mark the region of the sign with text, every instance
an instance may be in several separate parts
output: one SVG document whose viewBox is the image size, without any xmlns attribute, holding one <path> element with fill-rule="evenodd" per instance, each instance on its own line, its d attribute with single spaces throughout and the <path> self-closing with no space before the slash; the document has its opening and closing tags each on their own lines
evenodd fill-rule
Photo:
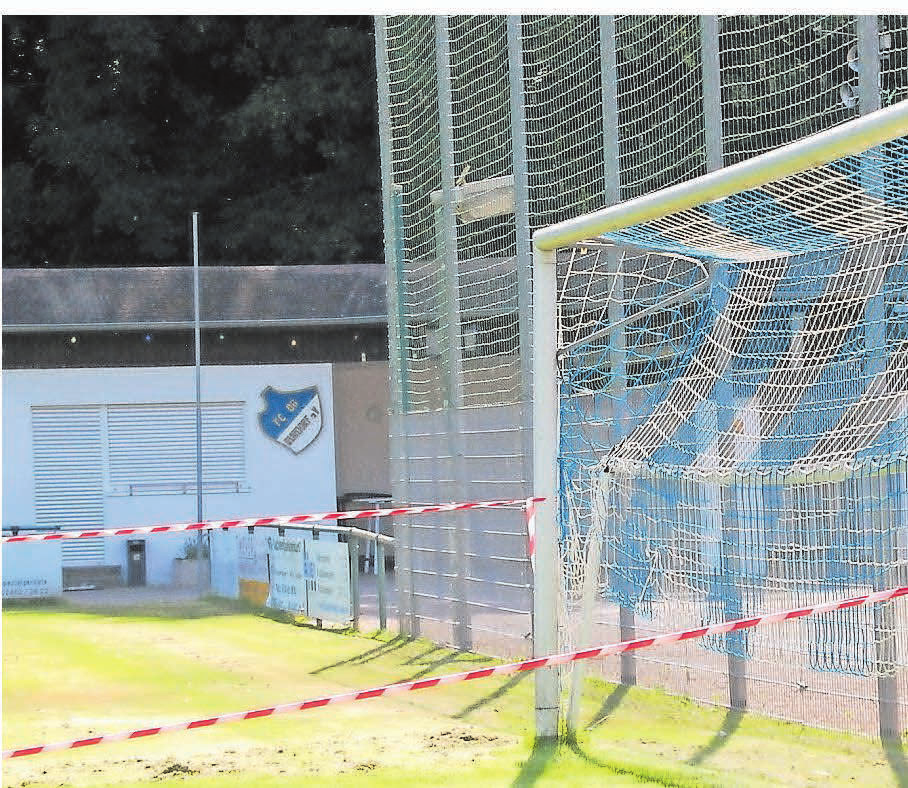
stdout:
<svg viewBox="0 0 908 788">
<path fill-rule="evenodd" d="M 312 618 L 344 623 L 352 619 L 352 601 L 348 545 L 331 540 L 316 540 L 301 536 L 272 536 L 266 539 L 269 573 L 267 606 L 293 613 L 300 613 Z"/>
<path fill-rule="evenodd" d="M 36 542 L 3 545 L 2 582 L 2 599 L 16 599 L 49 597 L 62 595 L 62 555 L 60 542 Z"/>
<path fill-rule="evenodd" d="M 352 604 L 348 544 L 325 541 L 309 541 L 306 546 L 309 560 L 313 569 L 314 579 L 308 593 L 308 617 L 344 623 L 352 619 Z"/>
<path fill-rule="evenodd" d="M 305 540 L 301 537 L 295 536 L 279 537 L 270 535 L 267 539 L 270 571 L 269 586 L 269 594 L 266 606 L 294 613 L 305 613 L 307 609 L 306 598 L 308 581 L 304 577 Z"/>
</svg>

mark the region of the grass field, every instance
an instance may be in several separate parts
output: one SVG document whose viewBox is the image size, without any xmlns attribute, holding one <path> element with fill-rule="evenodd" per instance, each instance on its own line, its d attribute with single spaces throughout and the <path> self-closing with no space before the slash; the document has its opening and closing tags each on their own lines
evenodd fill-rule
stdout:
<svg viewBox="0 0 908 788">
<path fill-rule="evenodd" d="M 193 786 L 420 786 L 651 785 L 674 786 L 823 785 L 881 786 L 906 784 L 905 758 L 897 744 L 884 748 L 875 742 L 700 706 L 655 692 L 588 681 L 583 718 L 587 728 L 576 744 L 532 748 L 532 675 L 489 679 L 307 712 L 3 762 L 4 786 L 116 785 Z M 32 745 L 265 706 L 335 692 L 456 671 L 492 662 L 481 656 L 438 648 L 427 642 L 380 635 L 368 637 L 295 626 L 209 599 L 176 607 L 82 612 L 62 607 L 6 607 L 3 612 L 3 749 Z"/>
</svg>

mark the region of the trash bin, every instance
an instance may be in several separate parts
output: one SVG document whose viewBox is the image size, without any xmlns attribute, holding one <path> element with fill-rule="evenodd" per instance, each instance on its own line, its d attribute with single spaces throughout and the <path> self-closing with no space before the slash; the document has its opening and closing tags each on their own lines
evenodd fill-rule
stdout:
<svg viewBox="0 0 908 788">
<path fill-rule="evenodd" d="M 127 582 L 129 587 L 146 586 L 146 540 L 127 540 Z"/>
</svg>

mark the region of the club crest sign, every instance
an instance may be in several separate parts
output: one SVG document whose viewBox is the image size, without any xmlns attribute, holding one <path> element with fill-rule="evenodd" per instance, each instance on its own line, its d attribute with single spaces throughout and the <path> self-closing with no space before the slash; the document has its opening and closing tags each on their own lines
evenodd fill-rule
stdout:
<svg viewBox="0 0 908 788">
<path fill-rule="evenodd" d="M 259 422 L 265 434 L 297 455 L 314 441 L 321 431 L 322 423 L 322 409 L 318 392 L 316 387 L 290 392 L 278 391 L 269 386 L 261 394 L 266 407 L 259 415 Z"/>
</svg>

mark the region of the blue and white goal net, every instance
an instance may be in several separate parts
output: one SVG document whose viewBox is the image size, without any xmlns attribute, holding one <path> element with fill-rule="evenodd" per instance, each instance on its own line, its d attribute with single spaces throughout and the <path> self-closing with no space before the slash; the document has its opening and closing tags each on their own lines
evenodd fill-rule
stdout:
<svg viewBox="0 0 908 788">
<path fill-rule="evenodd" d="M 717 622 L 823 598 L 847 596 L 901 584 L 908 559 L 908 252 L 908 139 L 902 139 L 722 200 L 596 238 L 558 253 L 561 545 L 567 603 L 578 598 L 591 541 L 601 548 L 600 598 L 664 623 Z M 866 676 L 891 674 L 898 659 L 896 611 L 884 606 L 811 621 L 799 646 L 779 639 L 776 648 L 811 668 Z M 736 633 L 706 641 L 706 647 L 747 658 L 753 654 L 752 636 Z"/>
</svg>

